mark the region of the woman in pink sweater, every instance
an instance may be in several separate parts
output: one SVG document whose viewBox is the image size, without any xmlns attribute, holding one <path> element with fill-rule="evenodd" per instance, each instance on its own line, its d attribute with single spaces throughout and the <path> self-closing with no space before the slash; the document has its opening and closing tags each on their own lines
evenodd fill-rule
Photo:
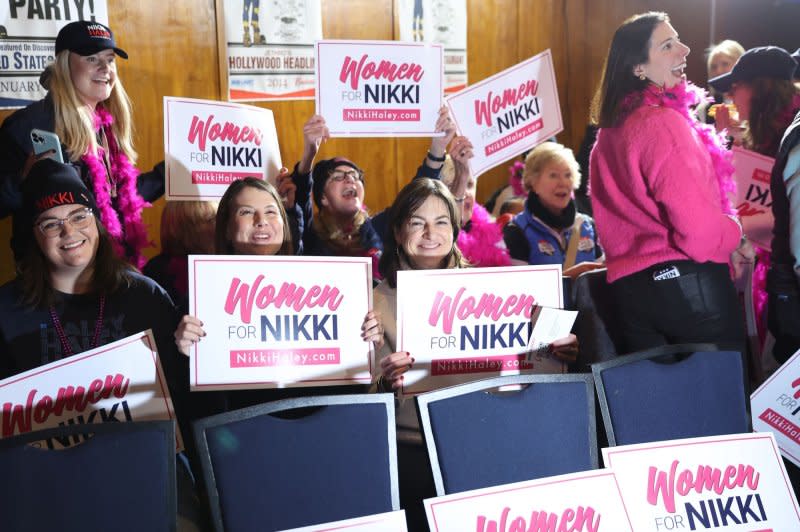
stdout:
<svg viewBox="0 0 800 532">
<path fill-rule="evenodd" d="M 651 12 L 631 17 L 618 28 L 612 41 L 601 84 L 593 102 L 593 120 L 601 128 L 591 156 L 590 168 L 592 199 L 597 227 L 606 252 L 608 275 L 616 301 L 627 352 L 666 344 L 708 341 L 743 351 L 744 338 L 737 297 L 727 269 L 728 258 L 741 242 L 741 226 L 726 198 L 732 187 L 732 166 L 722 140 L 711 127 L 697 122 L 690 109 L 702 99 L 703 92 L 686 81 L 683 73 L 689 48 L 680 41 L 666 14 Z"/>
</svg>

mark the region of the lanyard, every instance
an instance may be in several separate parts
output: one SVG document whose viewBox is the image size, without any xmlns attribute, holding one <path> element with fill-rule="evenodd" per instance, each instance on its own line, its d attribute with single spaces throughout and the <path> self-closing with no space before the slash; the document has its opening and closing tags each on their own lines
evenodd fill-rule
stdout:
<svg viewBox="0 0 800 532">
<path fill-rule="evenodd" d="M 54 307 L 52 305 L 49 310 L 52 321 L 60 341 L 62 348 L 62 357 L 72 356 L 75 353 L 70 345 Z M 95 329 L 89 349 L 97 348 L 101 330 L 103 325 L 104 318 L 105 296 L 101 295 L 99 302 L 99 307 L 97 319 L 95 325 Z"/>
</svg>

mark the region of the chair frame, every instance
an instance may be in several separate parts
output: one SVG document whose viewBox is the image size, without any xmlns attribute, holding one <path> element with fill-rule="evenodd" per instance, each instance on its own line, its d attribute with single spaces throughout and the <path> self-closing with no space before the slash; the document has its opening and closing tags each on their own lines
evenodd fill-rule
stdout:
<svg viewBox="0 0 800 532">
<path fill-rule="evenodd" d="M 497 388 L 514 385 L 532 385 L 550 383 L 582 383 L 586 386 L 587 408 L 589 423 L 587 429 L 590 445 L 590 459 L 593 469 L 597 469 L 599 465 L 595 409 L 595 397 L 594 386 L 591 375 L 587 374 L 529 374 L 501 376 L 448 387 L 418 395 L 415 397 L 420 425 L 430 462 L 437 495 L 442 496 L 448 493 L 445 488 L 428 407 L 430 403 L 479 391 L 487 391 Z"/>
<path fill-rule="evenodd" d="M 343 405 L 370 404 L 384 404 L 387 415 L 387 440 L 389 456 L 391 498 L 393 511 L 400 510 L 395 413 L 394 395 L 386 393 L 378 394 L 361 394 L 313 396 L 285 399 L 261 404 L 219 414 L 196 420 L 193 424 L 193 428 L 213 524 L 215 531 L 224 532 L 224 525 L 214 469 L 206 436 L 206 430 L 257 417 L 301 408 Z"/>
<path fill-rule="evenodd" d="M 605 370 L 632 363 L 647 360 L 652 360 L 660 357 L 684 354 L 692 354 L 698 352 L 715 352 L 721 350 L 716 344 L 704 343 L 694 344 L 670 344 L 647 349 L 624 355 L 620 355 L 616 358 L 608 361 L 600 362 L 591 365 L 592 374 L 599 401 L 602 417 L 609 446 L 613 447 L 617 445 L 604 384 L 602 378 L 602 374 Z"/>
<path fill-rule="evenodd" d="M 176 433 L 174 420 L 154 420 L 152 421 L 115 422 L 95 424 L 85 424 L 67 425 L 25 433 L 0 440 L 0 450 L 10 449 L 48 439 L 82 434 L 105 435 L 122 435 L 143 430 L 153 430 L 162 432 L 171 452 L 167 455 L 167 504 L 168 512 L 171 517 L 168 530 L 177 531 L 177 488 L 175 451 Z M 65 452 L 59 450 L 55 450 L 51 452 Z"/>
</svg>

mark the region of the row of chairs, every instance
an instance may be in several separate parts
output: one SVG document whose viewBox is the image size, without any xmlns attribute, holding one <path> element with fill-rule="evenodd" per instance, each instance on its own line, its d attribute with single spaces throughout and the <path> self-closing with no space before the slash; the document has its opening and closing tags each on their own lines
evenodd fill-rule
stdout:
<svg viewBox="0 0 800 532">
<path fill-rule="evenodd" d="M 740 353 L 717 351 L 713 345 L 668 346 L 592 365 L 592 374 L 503 376 L 430 392 L 415 398 L 438 495 L 595 468 L 599 467 L 595 391 L 610 446 L 696 436 L 748 432 L 749 424 Z M 279 530 L 396 510 L 399 506 L 394 397 L 390 393 L 296 398 L 268 403 L 199 420 L 194 429 L 215 530 Z M 11 530 L 70 530 L 69 523 L 80 523 L 81 530 L 174 530 L 175 521 L 175 473 L 174 430 L 170 421 L 66 427 L 0 440 L 0 513 Z M 90 431 L 94 434 L 85 444 L 50 453 L 23 444 Z"/>
</svg>

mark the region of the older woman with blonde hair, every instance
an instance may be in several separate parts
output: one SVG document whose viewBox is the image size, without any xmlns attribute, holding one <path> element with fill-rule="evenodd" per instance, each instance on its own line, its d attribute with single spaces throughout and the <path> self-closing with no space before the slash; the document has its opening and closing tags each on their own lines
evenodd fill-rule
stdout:
<svg viewBox="0 0 800 532">
<path fill-rule="evenodd" d="M 602 267 L 603 252 L 599 245 L 593 220 L 588 216 L 577 212 L 574 200 L 574 192 L 580 184 L 581 177 L 580 168 L 571 150 L 556 142 L 545 142 L 531 151 L 526 157 L 523 184 L 529 194 L 524 209 L 504 229 L 504 239 L 511 255 L 512 263 L 521 264 L 562 264 L 566 276 L 575 277 L 583 272 Z"/>
<path fill-rule="evenodd" d="M 140 176 L 135 166 L 137 155 L 133 145 L 131 104 L 118 75 L 115 61 L 118 56 L 127 59 L 127 53 L 116 46 L 113 34 L 108 27 L 93 21 L 76 21 L 63 27 L 55 40 L 55 59 L 44 76 L 49 92 L 45 98 L 11 115 L 0 128 L 0 217 L 15 213 L 20 207 L 19 185 L 35 160 L 30 134 L 33 128 L 57 133 L 61 143 L 61 157 L 79 168 L 81 177 L 96 198 L 101 220 L 111 236 L 117 253 L 140 268 L 146 262 L 141 250 L 148 245 L 147 232 L 141 218 L 142 209 L 164 192 L 163 171 Z M 15 228 L 12 246 L 16 250 L 27 231 L 23 228 Z"/>
</svg>

